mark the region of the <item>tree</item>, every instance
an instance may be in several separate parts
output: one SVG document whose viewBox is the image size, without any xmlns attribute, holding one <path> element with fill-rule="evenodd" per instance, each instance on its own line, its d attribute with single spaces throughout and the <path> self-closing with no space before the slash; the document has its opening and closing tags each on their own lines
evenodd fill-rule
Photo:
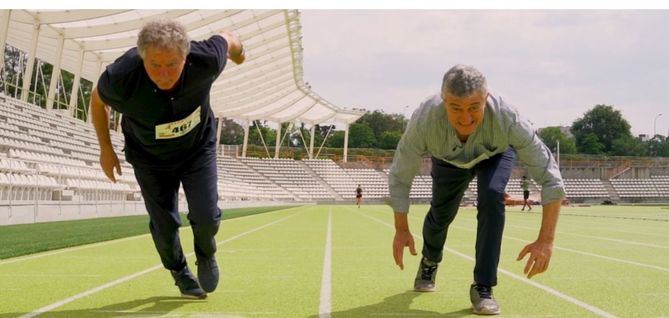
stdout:
<svg viewBox="0 0 669 318">
<path fill-rule="evenodd" d="M 578 151 L 584 153 L 613 153 L 613 141 L 621 138 L 632 137 L 629 123 L 624 119 L 619 111 L 608 105 L 596 105 L 594 108 L 585 113 L 583 118 L 576 119 L 572 126 L 571 131 L 575 138 Z M 598 147 L 598 149 L 587 149 L 591 147 Z M 601 150 L 597 145 L 601 145 Z"/>
<path fill-rule="evenodd" d="M 326 143 L 326 147 L 333 148 L 343 148 L 344 146 L 345 132 L 343 131 L 333 131 L 328 139 Z"/>
<path fill-rule="evenodd" d="M 664 157 L 669 156 L 669 138 L 665 138 L 664 136 L 660 135 L 655 135 L 654 137 L 647 141 L 647 147 L 643 147 L 644 149 L 648 149 L 648 156 Z"/>
<path fill-rule="evenodd" d="M 669 138 L 665 138 L 663 142 L 661 143 L 653 150 L 656 156 L 667 157 L 669 157 Z"/>
<path fill-rule="evenodd" d="M 85 121 L 87 118 L 86 110 L 90 99 L 90 93 L 92 89 L 92 83 L 84 79 L 80 79 L 80 92 L 71 92 L 74 81 L 74 74 L 61 69 L 61 77 L 56 88 L 54 107 L 57 109 L 66 109 L 73 94 L 77 94 L 77 104 L 75 105 L 74 116 Z M 5 48 L 5 56 L 3 73 L 3 77 L 0 81 L 0 90 L 6 94 L 15 98 L 20 98 L 20 91 L 22 84 L 24 72 L 28 61 L 26 56 L 28 55 L 6 43 Z M 53 65 L 44 62 L 36 59 L 33 74 L 30 75 L 31 83 L 30 92 L 36 92 L 36 95 L 30 94 L 28 101 L 45 108 L 48 88 L 53 71 Z M 38 74 L 37 81 L 35 81 L 35 74 Z"/>
<path fill-rule="evenodd" d="M 623 136 L 613 141 L 612 145 L 611 154 L 613 155 L 626 156 L 632 154 L 639 156 L 644 156 L 648 153 L 647 148 L 639 139 L 628 136 Z"/>
<path fill-rule="evenodd" d="M 576 146 L 575 141 L 573 137 L 568 137 L 561 131 L 560 127 L 554 126 L 552 127 L 547 127 L 539 130 L 538 135 L 546 145 L 552 151 L 557 151 L 557 143 L 559 140 L 560 146 L 560 154 L 571 154 L 576 153 Z"/>
<path fill-rule="evenodd" d="M 356 122 L 350 126 L 349 131 L 349 148 L 368 148 L 372 147 L 376 144 L 376 140 L 372 129 L 368 125 L 367 123 L 358 123 Z"/>
<path fill-rule="evenodd" d="M 262 122 L 257 120 L 253 121 L 251 127 L 249 127 L 249 139 L 247 143 L 257 145 L 263 145 L 263 139 L 267 146 L 274 146 L 276 141 L 276 130 L 268 127 L 266 121 Z M 262 134 L 262 139 L 260 136 L 259 129 Z"/>
<path fill-rule="evenodd" d="M 221 132 L 220 139 L 220 144 L 235 145 L 242 144 L 243 142 L 244 131 L 243 127 L 231 119 L 221 118 L 222 122 Z"/>
<path fill-rule="evenodd" d="M 5 48 L 4 67 L 2 72 L 4 76 L 0 82 L 4 93 L 15 98 L 19 98 L 20 94 L 21 79 L 23 76 L 21 66 L 22 64 L 24 68 L 27 63 L 27 56 L 17 49 L 7 44 L 6 43 Z"/>
<path fill-rule="evenodd" d="M 382 133 L 381 137 L 378 143 L 379 147 L 379 148 L 386 149 L 396 149 L 398 143 L 402 135 L 402 133 L 398 131 L 387 131 Z"/>
<path fill-rule="evenodd" d="M 592 154 L 600 154 L 604 153 L 605 146 L 601 143 L 599 141 L 598 137 L 593 133 L 587 133 L 583 138 L 579 140 L 577 138 L 577 146 L 581 153 Z"/>
<path fill-rule="evenodd" d="M 382 111 L 376 110 L 375 111 L 366 113 L 355 122 L 358 123 L 365 123 L 372 129 L 376 143 L 371 147 L 383 148 L 380 143 L 383 138 L 383 133 L 394 131 L 402 133 L 407 119 L 401 114 L 386 114 Z"/>
</svg>

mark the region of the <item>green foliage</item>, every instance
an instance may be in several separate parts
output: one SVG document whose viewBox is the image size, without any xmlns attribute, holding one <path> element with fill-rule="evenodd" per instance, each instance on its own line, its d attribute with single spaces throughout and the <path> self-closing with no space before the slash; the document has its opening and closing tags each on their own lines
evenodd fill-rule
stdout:
<svg viewBox="0 0 669 318">
<path fill-rule="evenodd" d="M 631 155 L 638 156 L 644 156 L 648 154 L 647 147 L 638 139 L 631 136 L 623 136 L 616 139 L 612 142 L 612 148 L 610 152 L 612 155 L 623 156 L 627 156 Z"/>
<path fill-rule="evenodd" d="M 267 122 L 254 121 L 251 126 L 249 132 L 249 144 L 263 145 L 262 141 L 264 139 L 265 144 L 269 146 L 271 145 L 275 145 L 276 139 L 276 130 L 272 129 L 267 126 Z M 262 132 L 262 140 L 261 137 L 259 131 Z M 243 138 L 243 131 L 242 136 Z"/>
<path fill-rule="evenodd" d="M 396 149 L 398 143 L 402 135 L 402 132 L 398 131 L 386 131 L 381 134 L 381 137 L 378 143 L 379 148 L 386 149 Z"/>
<path fill-rule="evenodd" d="M 590 154 L 604 154 L 605 146 L 600 142 L 598 136 L 593 133 L 588 133 L 580 139 L 577 139 L 577 146 L 581 153 Z"/>
<path fill-rule="evenodd" d="M 239 144 L 243 143 L 244 131 L 243 127 L 231 119 L 225 118 L 221 118 L 221 126 L 220 144 L 232 145 Z"/>
<path fill-rule="evenodd" d="M 23 71 L 20 67 L 21 65 L 25 68 L 27 64 L 27 56 L 17 49 L 7 44 L 5 48 L 4 72 L 2 80 L 0 83 L 0 90 L 5 94 L 19 99 L 21 95 L 20 91 L 23 84 Z M 48 91 L 53 71 L 53 65 L 36 59 L 33 74 L 30 75 L 31 80 L 30 91 L 27 101 L 44 108 L 46 107 Z M 73 93 L 72 90 L 74 83 L 74 74 L 61 69 L 61 80 L 57 81 L 56 93 L 54 96 L 54 103 L 53 107 L 56 109 L 67 109 Z M 77 104 L 75 105 L 74 116 L 84 121 L 88 118 L 86 113 L 90 98 L 90 93 L 92 89 L 92 82 L 84 79 L 80 79 L 80 89 L 74 94 L 77 94 Z M 35 80 L 35 74 L 37 74 L 37 80 Z M 119 116 L 115 116 L 111 118 L 116 118 Z"/>
<path fill-rule="evenodd" d="M 344 131 L 333 131 L 328 139 L 327 143 L 326 141 L 326 146 L 332 148 L 343 148 L 344 145 L 345 133 Z"/>
<path fill-rule="evenodd" d="M 382 111 L 376 110 L 375 111 L 366 113 L 360 118 L 355 123 L 364 123 L 368 125 L 372 130 L 376 139 L 380 141 L 381 137 L 384 132 L 393 131 L 397 131 L 401 133 L 403 130 L 404 120 L 404 116 L 400 114 L 386 114 Z"/>
<path fill-rule="evenodd" d="M 371 127 L 366 123 L 358 123 L 356 122 L 350 126 L 349 131 L 349 147 L 354 148 L 370 148 L 376 146 L 376 139 L 373 131 Z"/>
<path fill-rule="evenodd" d="M 557 143 L 559 140 L 560 146 L 560 154 L 571 154 L 576 153 L 576 148 L 575 141 L 573 137 L 568 137 L 561 131 L 559 127 L 547 127 L 542 129 L 538 133 L 539 136 L 546 145 L 551 151 L 555 152 L 557 148 Z"/>
<path fill-rule="evenodd" d="M 614 140 L 622 138 L 632 137 L 629 123 L 624 119 L 619 111 L 608 105 L 596 105 L 594 108 L 585 113 L 583 118 L 576 119 L 572 126 L 571 131 L 575 138 L 577 147 L 579 152 L 592 154 L 603 153 L 613 153 L 613 144 Z"/>
<path fill-rule="evenodd" d="M 656 136 L 647 142 L 648 146 L 647 148 L 650 156 L 654 156 L 665 157 L 669 157 L 669 137 L 665 137 L 660 135 L 656 135 Z M 641 148 L 644 148 L 642 144 Z"/>
</svg>

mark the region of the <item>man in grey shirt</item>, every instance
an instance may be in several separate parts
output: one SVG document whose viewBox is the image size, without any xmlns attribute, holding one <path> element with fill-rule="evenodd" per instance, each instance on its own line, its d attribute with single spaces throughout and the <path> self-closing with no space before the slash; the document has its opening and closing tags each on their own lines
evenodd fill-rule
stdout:
<svg viewBox="0 0 669 318">
<path fill-rule="evenodd" d="M 543 217 L 538 239 L 524 247 L 518 256 L 518 260 L 530 255 L 524 270 L 529 278 L 546 270 L 549 264 L 561 201 L 565 194 L 564 187 L 558 167 L 548 148 L 543 144 L 529 124 L 501 97 L 488 92 L 485 77 L 472 66 L 456 65 L 444 75 L 441 96 L 435 96 L 422 103 L 414 113 L 405 132 L 398 145 L 389 175 L 390 204 L 394 211 L 396 233 L 393 242 L 393 254 L 397 265 L 403 270 L 403 250 L 407 246 L 412 254 L 416 255 L 413 238 L 408 226 L 409 196 L 411 185 L 422 164 L 424 156 L 430 155 L 432 160 L 433 195 L 430 209 L 424 220 L 422 257 L 414 284 L 415 291 L 434 291 L 437 268 L 442 259 L 448 228 L 457 213 L 463 194 L 474 177 L 478 179 L 476 258 L 473 283 L 470 287 L 470 297 L 475 314 L 500 314 L 500 308 L 493 296 L 491 288 L 497 284 L 497 272 L 505 215 L 504 192 L 512 171 L 516 155 L 528 168 L 535 181 L 542 186 Z"/>
</svg>

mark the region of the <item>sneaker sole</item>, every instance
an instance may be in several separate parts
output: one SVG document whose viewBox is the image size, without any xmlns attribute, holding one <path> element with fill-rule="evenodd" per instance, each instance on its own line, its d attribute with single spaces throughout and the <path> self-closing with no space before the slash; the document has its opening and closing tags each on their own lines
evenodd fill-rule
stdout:
<svg viewBox="0 0 669 318">
<path fill-rule="evenodd" d="M 435 288 L 416 288 L 415 286 L 414 291 L 419 292 L 435 292 L 437 290 L 435 286 Z"/>
<path fill-rule="evenodd" d="M 205 299 L 207 298 L 207 294 L 206 293 L 201 295 L 183 294 L 182 292 L 181 296 L 182 298 L 189 299 Z"/>
<path fill-rule="evenodd" d="M 481 311 L 477 312 L 472 305 L 472 312 L 477 315 L 484 315 L 488 316 L 493 315 L 497 315 L 501 314 L 501 310 L 499 310 L 496 312 L 483 312 Z"/>
</svg>

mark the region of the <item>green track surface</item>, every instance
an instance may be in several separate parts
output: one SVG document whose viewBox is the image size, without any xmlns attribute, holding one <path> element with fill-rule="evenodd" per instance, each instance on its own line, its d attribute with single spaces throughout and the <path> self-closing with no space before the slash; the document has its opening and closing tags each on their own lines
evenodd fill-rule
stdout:
<svg viewBox="0 0 669 318">
<path fill-rule="evenodd" d="M 7 259 L 0 261 L 0 317 L 18 317 L 52 305 L 41 317 L 319 317 L 325 253 L 331 248 L 330 298 L 330 317 L 465 317 L 472 316 L 467 292 L 472 279 L 476 216 L 476 209 L 462 208 L 449 230 L 444 259 L 440 266 L 437 278 L 438 291 L 434 293 L 416 293 L 411 290 L 419 256 L 405 255 L 405 270 L 401 271 L 394 264 L 391 251 L 393 232 L 391 210 L 385 206 L 317 206 L 291 208 L 223 221 L 217 239 L 220 248 L 217 256 L 221 270 L 221 281 L 218 289 L 205 300 L 182 300 L 168 272 L 162 268 L 149 234 Z M 669 222 L 665 221 L 669 210 L 651 207 L 597 207 L 564 208 L 559 224 L 550 269 L 530 281 L 521 276 L 524 263 L 514 260 L 523 246 L 536 238 L 541 218 L 538 208 L 529 213 L 513 207 L 508 209 L 496 296 L 502 307 L 502 317 L 669 317 Z M 413 206 L 409 218 L 419 253 L 422 245 L 420 228 L 428 206 Z M 191 229 L 185 226 L 181 231 L 182 243 L 191 267 L 195 272 Z M 331 247 L 326 244 L 329 219 L 332 227 Z"/>
</svg>

